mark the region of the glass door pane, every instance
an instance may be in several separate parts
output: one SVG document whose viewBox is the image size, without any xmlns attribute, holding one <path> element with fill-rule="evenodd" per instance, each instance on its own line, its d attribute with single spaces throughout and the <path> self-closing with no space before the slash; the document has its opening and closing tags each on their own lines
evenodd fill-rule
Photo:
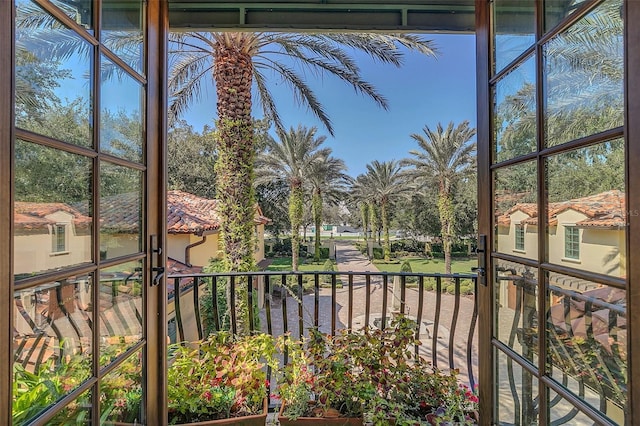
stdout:
<svg viewBox="0 0 640 426">
<path fill-rule="evenodd" d="M 109 421 L 144 424 L 144 386 L 146 342 L 146 243 L 144 214 L 146 167 L 144 154 L 146 79 L 141 73 L 145 30 L 142 19 L 146 2 L 93 2 L 76 3 L 64 1 L 40 2 L 16 0 L 14 75 L 16 80 L 14 161 L 13 250 L 14 289 L 12 302 L 13 320 L 13 387 L 12 416 L 14 425 L 27 424 L 37 417 L 50 424 L 99 424 Z M 105 22 L 95 25 L 93 12 L 100 3 L 110 11 L 101 15 Z"/>
<path fill-rule="evenodd" d="M 540 2 L 534 14 L 530 2 L 519 2 L 521 9 L 515 11 L 515 2 L 493 1 L 492 27 L 495 74 L 488 77 L 486 105 L 490 106 L 487 164 L 482 164 L 492 188 L 486 199 L 492 214 L 483 229 L 493 230 L 489 272 L 494 288 L 487 300 L 492 308 L 493 394 L 493 415 L 496 424 L 628 424 L 627 257 L 628 224 L 624 107 L 624 30 L 623 1 L 617 0 L 594 2 L 548 0 Z"/>
</svg>

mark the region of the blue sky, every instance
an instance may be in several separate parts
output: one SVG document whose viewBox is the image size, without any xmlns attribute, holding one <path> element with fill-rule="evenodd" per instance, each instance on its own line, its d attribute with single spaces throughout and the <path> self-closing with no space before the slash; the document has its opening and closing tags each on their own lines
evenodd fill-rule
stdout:
<svg viewBox="0 0 640 426">
<path fill-rule="evenodd" d="M 366 164 L 374 160 L 382 161 L 405 158 L 410 150 L 418 146 L 409 135 L 422 132 L 425 124 L 434 129 L 439 121 L 445 126 L 451 121 L 457 124 L 467 119 L 474 128 L 476 123 L 475 82 L 475 35 L 428 34 L 425 38 L 433 40 L 440 51 L 437 58 L 428 57 L 409 52 L 402 68 L 374 63 L 365 56 L 356 56 L 365 80 L 371 82 L 388 100 L 389 110 L 385 111 L 369 99 L 355 93 L 353 89 L 336 79 L 328 77 L 321 79 L 310 76 L 308 81 L 325 107 L 333 123 L 335 136 L 331 137 L 327 132 L 306 108 L 295 105 L 290 89 L 285 86 L 272 85 L 279 111 L 286 128 L 302 124 L 308 127 L 317 126 L 320 134 L 328 136 L 326 145 L 332 147 L 334 156 L 344 160 L 348 167 L 348 173 L 354 177 L 366 170 Z M 183 118 L 199 132 L 205 124 L 213 125 L 215 110 L 215 90 L 208 86 L 199 102 L 194 103 Z"/>
</svg>

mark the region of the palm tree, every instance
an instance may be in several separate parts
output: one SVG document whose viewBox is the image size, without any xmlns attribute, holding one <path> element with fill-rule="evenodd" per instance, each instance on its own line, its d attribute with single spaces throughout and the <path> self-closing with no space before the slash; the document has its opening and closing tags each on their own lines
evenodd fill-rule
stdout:
<svg viewBox="0 0 640 426">
<path fill-rule="evenodd" d="M 278 133 L 283 133 L 283 125 L 267 83 L 266 73 L 274 73 L 294 91 L 294 100 L 314 113 L 332 135 L 333 130 L 328 116 L 315 94 L 306 83 L 300 70 L 311 70 L 317 75 L 335 75 L 350 85 L 359 93 L 372 99 L 383 108 L 387 108 L 387 102 L 372 85 L 363 79 L 359 68 L 350 55 L 353 50 L 360 50 L 379 62 L 400 66 L 404 55 L 399 46 L 432 56 L 436 53 L 431 42 L 414 35 L 335 33 L 309 34 L 249 32 L 243 33 L 188 33 L 171 33 L 172 48 L 170 52 L 172 68 L 169 77 L 169 87 L 173 97 L 170 106 L 170 119 L 184 112 L 191 100 L 200 96 L 203 79 L 213 75 L 217 96 L 218 160 L 216 164 L 216 185 L 219 195 L 223 255 L 228 268 L 233 271 L 250 269 L 253 263 L 252 237 L 254 144 L 252 124 L 252 89 L 256 89 L 257 98 L 266 118 L 273 122 Z"/>
<path fill-rule="evenodd" d="M 367 165 L 367 170 L 363 182 L 368 186 L 371 196 L 370 200 L 376 202 L 369 204 L 370 212 L 375 210 L 370 207 L 377 205 L 380 209 L 382 227 L 382 231 L 384 239 L 383 246 L 384 257 L 386 261 L 390 260 L 391 251 L 389 233 L 389 210 L 396 199 L 400 197 L 409 189 L 405 180 L 401 164 L 397 161 L 393 160 L 385 162 L 374 161 Z"/>
<path fill-rule="evenodd" d="M 289 217 L 291 226 L 292 258 L 292 269 L 297 272 L 300 239 L 299 230 L 302 223 L 303 211 L 304 183 L 316 163 L 326 161 L 332 151 L 328 148 L 320 148 L 326 139 L 325 135 L 316 137 L 317 128 L 313 127 L 309 129 L 299 125 L 297 129 L 292 128 L 287 132 L 281 133 L 279 142 L 272 138 L 267 139 L 265 152 L 261 153 L 256 163 L 256 185 L 270 183 L 276 181 L 287 182 L 289 187 Z"/>
<path fill-rule="evenodd" d="M 315 228 L 315 242 L 314 261 L 320 261 L 320 230 L 322 223 L 322 215 L 325 199 L 334 205 L 346 192 L 347 185 L 352 181 L 351 177 L 344 173 L 346 166 L 343 160 L 332 157 L 322 157 L 320 160 L 312 164 L 308 172 L 307 182 L 312 196 L 312 212 Z"/>
<path fill-rule="evenodd" d="M 441 230 L 445 260 L 445 273 L 451 274 L 451 251 L 454 229 L 454 218 L 453 191 L 456 185 L 462 178 L 475 171 L 475 154 L 476 144 L 470 140 L 476 135 L 476 130 L 469 127 L 469 121 L 464 121 L 454 128 L 452 121 L 445 130 L 439 122 L 435 132 L 427 126 L 423 127 L 424 135 L 412 133 L 411 137 L 417 142 L 420 149 L 410 151 L 411 158 L 404 160 L 403 163 L 414 168 L 408 172 L 419 183 L 426 185 L 436 184 L 438 191 L 438 209 L 441 225 Z"/>
</svg>

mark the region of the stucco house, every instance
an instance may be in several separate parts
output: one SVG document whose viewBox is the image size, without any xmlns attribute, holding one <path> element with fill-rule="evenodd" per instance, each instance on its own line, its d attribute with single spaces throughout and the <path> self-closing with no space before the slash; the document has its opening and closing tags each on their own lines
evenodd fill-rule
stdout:
<svg viewBox="0 0 640 426">
<path fill-rule="evenodd" d="M 167 255 L 173 261 L 174 271 L 178 262 L 190 267 L 207 265 L 211 258 L 217 258 L 221 256 L 218 237 L 219 237 L 220 220 L 217 211 L 217 201 L 200 197 L 183 191 L 173 190 L 167 193 Z M 264 216 L 260 208 L 256 203 L 254 221 L 254 233 L 256 244 L 254 258 L 257 264 L 264 259 L 264 226 L 271 221 Z"/>
<path fill-rule="evenodd" d="M 575 266 L 587 271 L 625 277 L 626 250 L 625 245 L 626 210 L 624 193 L 618 190 L 612 190 L 590 196 L 549 204 L 548 223 L 549 252 L 547 256 L 547 261 L 558 265 Z M 513 207 L 502 213 L 496 215 L 495 238 L 500 252 L 533 259 L 538 257 L 538 213 L 535 203 L 516 203 Z M 543 227 L 539 232 L 545 232 Z"/>
</svg>

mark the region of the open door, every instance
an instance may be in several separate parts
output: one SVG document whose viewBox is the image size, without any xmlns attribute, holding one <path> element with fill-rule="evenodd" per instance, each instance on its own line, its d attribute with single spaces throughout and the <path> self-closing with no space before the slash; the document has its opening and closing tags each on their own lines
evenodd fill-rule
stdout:
<svg viewBox="0 0 640 426">
<path fill-rule="evenodd" d="M 481 331 L 480 375 L 483 424 L 527 425 L 534 424 L 634 424 L 632 378 L 633 317 L 629 316 L 628 303 L 638 292 L 629 285 L 636 273 L 633 260 L 638 245 L 629 232 L 635 225 L 637 182 L 628 177 L 638 172 L 626 169 L 638 151 L 629 141 L 631 119 L 638 109 L 628 109 L 632 91 L 637 93 L 637 77 L 627 70 L 638 65 L 629 40 L 637 40 L 637 30 L 627 16 L 639 13 L 637 4 L 620 0 L 588 1 L 481 0 L 476 2 L 478 44 L 479 178 L 480 233 L 487 236 L 487 285 L 479 291 Z"/>
<path fill-rule="evenodd" d="M 163 411 L 158 406 L 163 394 L 164 324 L 161 320 L 166 298 L 162 285 L 163 246 L 165 231 L 164 125 L 165 121 L 164 72 L 166 1 L 87 1 L 83 2 L 15 0 L 3 3 L 3 59 L 2 154 L 0 158 L 2 207 L 2 264 L 3 314 L 2 323 L 11 334 L 4 342 L 14 349 L 3 351 L 1 365 L 12 370 L 1 391 L 0 424 L 118 423 L 159 424 Z"/>
</svg>

